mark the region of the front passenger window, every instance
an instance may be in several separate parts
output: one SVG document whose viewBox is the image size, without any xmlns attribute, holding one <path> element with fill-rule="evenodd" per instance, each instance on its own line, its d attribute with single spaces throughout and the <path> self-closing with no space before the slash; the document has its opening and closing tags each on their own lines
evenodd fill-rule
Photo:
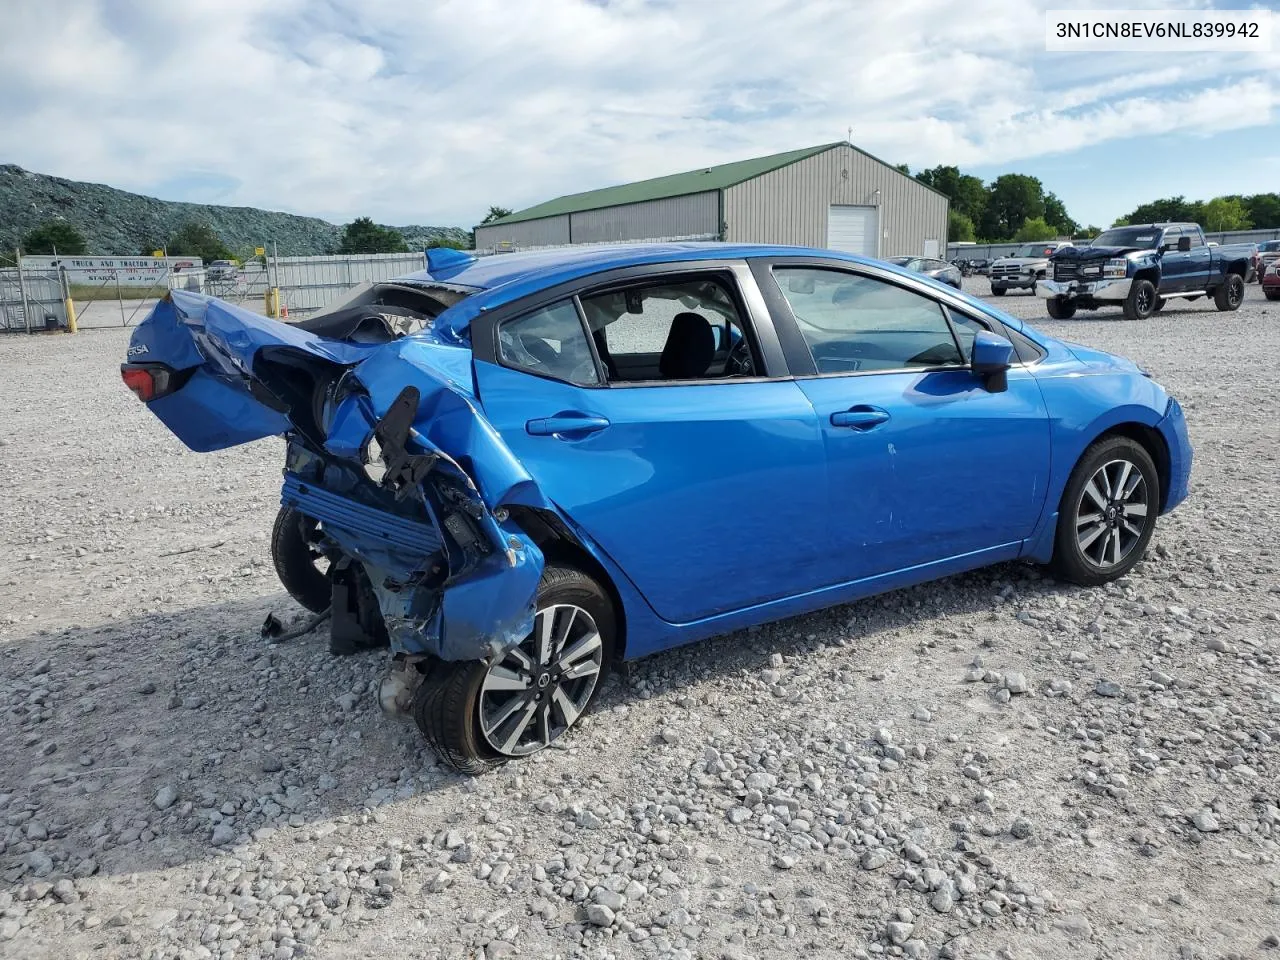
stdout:
<svg viewBox="0 0 1280 960">
<path fill-rule="evenodd" d="M 833 270 L 802 267 L 777 267 L 773 273 L 791 308 L 819 373 L 843 373 L 963 365 L 963 359 L 939 302 L 879 279 Z"/>
</svg>

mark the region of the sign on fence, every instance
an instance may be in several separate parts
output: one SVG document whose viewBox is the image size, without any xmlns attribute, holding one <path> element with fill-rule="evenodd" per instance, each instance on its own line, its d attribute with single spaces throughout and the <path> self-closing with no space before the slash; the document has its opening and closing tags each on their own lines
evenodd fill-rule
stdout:
<svg viewBox="0 0 1280 960">
<path fill-rule="evenodd" d="M 69 284 L 97 284 L 118 283 L 122 286 L 154 286 L 165 288 L 168 274 L 203 269 L 202 259 L 195 257 L 105 257 L 31 256 L 23 256 L 24 267 L 36 270 L 56 270 L 60 267 L 66 270 Z"/>
</svg>

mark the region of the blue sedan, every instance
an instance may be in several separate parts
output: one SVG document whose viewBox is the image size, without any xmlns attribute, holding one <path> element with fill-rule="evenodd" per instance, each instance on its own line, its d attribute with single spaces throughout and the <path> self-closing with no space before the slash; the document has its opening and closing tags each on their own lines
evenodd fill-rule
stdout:
<svg viewBox="0 0 1280 960">
<path fill-rule="evenodd" d="M 824 250 L 720 243 L 582 247 L 476 258 L 456 251 L 429 251 L 426 271 L 368 287 L 328 312 L 295 325 L 274 321 L 213 298 L 174 290 L 135 331 L 121 374 L 126 383 L 168 428 L 195 451 L 215 450 L 278 433 L 289 439 L 280 510 L 272 540 L 277 568 L 291 595 L 330 620 L 334 652 L 386 645 L 397 664 L 383 702 L 408 710 L 443 759 L 468 772 L 542 749 L 562 737 L 591 706 L 612 664 L 726 632 L 1016 558 L 1047 565 L 1058 579 L 1094 586 L 1124 575 L 1144 556 L 1157 519 L 1187 496 L 1192 454 L 1181 409 L 1165 390 L 1129 360 L 1061 342 L 943 284 L 884 263 Z"/>
</svg>

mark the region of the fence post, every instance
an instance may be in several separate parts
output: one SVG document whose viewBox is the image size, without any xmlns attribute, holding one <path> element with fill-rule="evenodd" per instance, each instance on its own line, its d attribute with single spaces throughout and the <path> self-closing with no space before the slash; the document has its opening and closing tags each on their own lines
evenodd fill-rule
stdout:
<svg viewBox="0 0 1280 960">
<path fill-rule="evenodd" d="M 124 308 L 119 277 L 119 270 L 118 268 L 113 271 L 115 279 L 115 283 L 122 324 L 122 327 L 127 325 Z"/>
<path fill-rule="evenodd" d="M 22 265 L 22 257 L 20 248 L 16 248 L 15 252 L 17 268 L 18 283 L 23 309 L 23 313 L 25 329 L 28 334 L 31 332 L 31 328 L 28 299 L 26 295 L 25 284 Z"/>
<path fill-rule="evenodd" d="M 65 308 L 68 332 L 73 334 L 78 332 L 74 303 L 71 296 L 67 272 L 65 266 L 59 265 L 59 272 Z"/>
</svg>

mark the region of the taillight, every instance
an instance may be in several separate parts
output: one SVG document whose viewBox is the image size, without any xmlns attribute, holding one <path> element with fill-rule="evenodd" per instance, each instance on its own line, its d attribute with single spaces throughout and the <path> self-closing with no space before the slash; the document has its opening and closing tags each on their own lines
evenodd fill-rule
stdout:
<svg viewBox="0 0 1280 960">
<path fill-rule="evenodd" d="M 182 372 L 174 371 L 162 364 L 142 364 L 126 363 L 121 365 L 121 377 L 127 388 L 143 402 L 149 402 L 179 390 L 189 377 L 190 371 Z"/>
<path fill-rule="evenodd" d="M 145 402 L 153 399 L 155 395 L 155 382 L 151 371 L 146 369 L 122 367 L 121 374 L 124 383 L 139 399 Z"/>
</svg>

